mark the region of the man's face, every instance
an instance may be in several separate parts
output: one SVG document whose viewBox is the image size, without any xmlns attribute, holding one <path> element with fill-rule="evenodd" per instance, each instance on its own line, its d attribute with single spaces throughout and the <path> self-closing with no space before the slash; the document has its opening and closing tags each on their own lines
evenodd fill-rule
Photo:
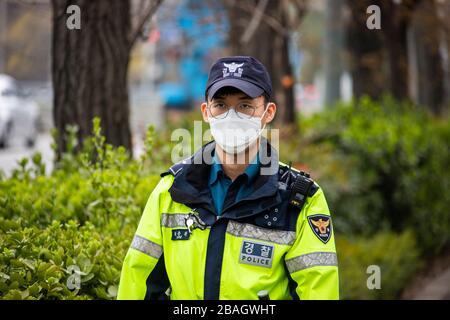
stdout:
<svg viewBox="0 0 450 320">
<path fill-rule="evenodd" d="M 218 95 L 204 103 L 202 103 L 201 108 L 204 121 L 209 123 L 208 118 L 213 117 L 218 117 L 218 114 L 224 110 L 230 109 L 228 110 L 234 109 L 239 112 L 246 114 L 249 116 L 261 118 L 263 116 L 261 120 L 263 125 L 271 122 L 275 115 L 276 109 L 276 105 L 272 102 L 265 104 L 265 100 L 263 96 L 252 98 L 242 92 L 238 93 L 223 95 Z M 266 107 L 267 109 L 266 113 L 264 114 Z"/>
</svg>

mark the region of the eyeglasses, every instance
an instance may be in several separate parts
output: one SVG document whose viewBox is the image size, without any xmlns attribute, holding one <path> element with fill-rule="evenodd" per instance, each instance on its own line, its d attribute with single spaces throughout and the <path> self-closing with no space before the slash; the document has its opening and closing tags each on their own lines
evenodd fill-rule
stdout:
<svg viewBox="0 0 450 320">
<path fill-rule="evenodd" d="M 222 102 L 214 102 L 207 107 L 212 117 L 218 119 L 222 119 L 226 118 L 229 112 L 232 107 L 227 105 Z M 237 104 L 234 108 L 236 113 L 238 117 L 245 119 L 249 119 L 253 117 L 258 106 L 252 104 L 247 102 Z"/>
</svg>

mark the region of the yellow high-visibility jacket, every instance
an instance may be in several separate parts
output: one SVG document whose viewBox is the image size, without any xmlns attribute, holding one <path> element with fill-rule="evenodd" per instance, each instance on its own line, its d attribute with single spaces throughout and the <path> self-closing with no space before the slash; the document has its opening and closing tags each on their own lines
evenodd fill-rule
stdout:
<svg viewBox="0 0 450 320">
<path fill-rule="evenodd" d="M 206 145 L 187 161 L 175 165 L 162 175 L 161 180 L 150 195 L 134 238 L 123 264 L 118 294 L 118 299 L 164 299 L 168 293 L 170 299 L 258 299 L 258 292 L 266 289 L 271 299 L 339 299 L 338 270 L 333 229 L 329 209 L 322 189 L 312 180 L 304 199 L 301 194 L 293 198 L 293 184 L 299 176 L 305 178 L 304 174 L 279 162 L 276 152 L 268 143 L 270 160 L 264 167 L 276 165 L 273 174 L 259 174 L 254 183 L 254 192 L 237 202 L 225 200 L 223 212 L 219 219 L 215 213 L 208 185 L 209 164 L 197 160 L 212 150 L 216 146 L 213 142 Z M 301 210 L 295 204 L 303 203 Z"/>
</svg>

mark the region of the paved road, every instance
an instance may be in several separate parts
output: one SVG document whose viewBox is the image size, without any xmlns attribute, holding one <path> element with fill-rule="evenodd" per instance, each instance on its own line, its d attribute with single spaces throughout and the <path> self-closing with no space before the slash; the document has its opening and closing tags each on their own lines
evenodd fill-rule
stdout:
<svg viewBox="0 0 450 320">
<path fill-rule="evenodd" d="M 34 147 L 32 148 L 26 148 L 23 144 L 18 141 L 12 141 L 11 146 L 5 149 L 0 149 L 0 169 L 9 177 L 13 170 L 18 167 L 17 162 L 24 157 L 29 157 L 33 155 L 37 151 L 41 152 L 43 160 L 46 165 L 46 172 L 49 173 L 53 166 L 53 152 L 51 148 L 52 139 L 49 133 L 39 134 Z"/>
<path fill-rule="evenodd" d="M 425 284 L 421 289 L 412 299 L 419 300 L 450 300 L 450 267 L 440 274 L 434 279 Z"/>
</svg>

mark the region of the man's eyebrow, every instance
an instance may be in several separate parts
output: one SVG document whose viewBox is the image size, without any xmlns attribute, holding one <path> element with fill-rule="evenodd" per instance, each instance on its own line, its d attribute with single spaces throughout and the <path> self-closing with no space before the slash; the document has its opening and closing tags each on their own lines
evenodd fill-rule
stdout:
<svg viewBox="0 0 450 320">
<path fill-rule="evenodd" d="M 237 98 L 240 100 L 251 100 L 254 99 L 249 96 L 245 95 L 241 95 L 241 96 Z M 213 100 L 223 100 L 228 96 L 230 95 L 221 95 L 219 96 L 213 97 L 212 101 Z"/>
</svg>

